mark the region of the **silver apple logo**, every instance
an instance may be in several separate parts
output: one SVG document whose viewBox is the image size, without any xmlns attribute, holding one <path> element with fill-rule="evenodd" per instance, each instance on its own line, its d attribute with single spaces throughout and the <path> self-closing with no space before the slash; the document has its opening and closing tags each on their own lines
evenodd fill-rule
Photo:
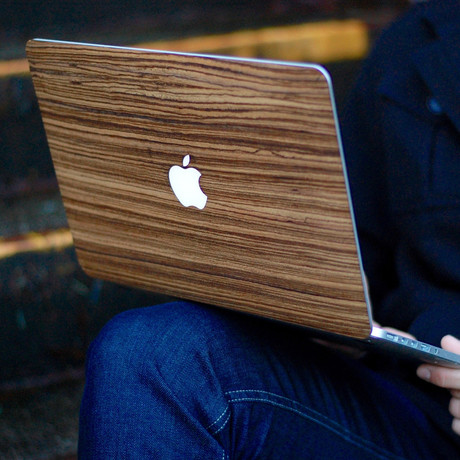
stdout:
<svg viewBox="0 0 460 460">
<path fill-rule="evenodd" d="M 169 179 L 170 185 L 175 195 L 181 204 L 186 207 L 193 206 L 201 210 L 206 206 L 207 197 L 201 189 L 199 182 L 201 174 L 197 169 L 188 167 L 190 162 L 190 155 L 185 155 L 183 159 L 183 167 L 176 165 L 172 166 L 169 171 Z"/>
</svg>

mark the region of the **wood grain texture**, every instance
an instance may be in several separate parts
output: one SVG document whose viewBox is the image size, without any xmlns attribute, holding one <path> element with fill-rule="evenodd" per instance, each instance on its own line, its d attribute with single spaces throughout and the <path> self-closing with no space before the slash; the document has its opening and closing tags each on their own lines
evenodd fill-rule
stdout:
<svg viewBox="0 0 460 460">
<path fill-rule="evenodd" d="M 324 75 L 314 67 L 180 55 L 110 47 L 31 41 L 26 50 L 60 187 L 80 264 L 92 276 L 298 324 L 357 337 L 366 337 L 370 329 L 328 86 Z M 174 164 L 180 165 L 185 154 L 191 155 L 191 165 L 202 172 L 200 183 L 209 200 L 203 210 L 181 207 L 170 188 L 167 171 Z"/>
</svg>

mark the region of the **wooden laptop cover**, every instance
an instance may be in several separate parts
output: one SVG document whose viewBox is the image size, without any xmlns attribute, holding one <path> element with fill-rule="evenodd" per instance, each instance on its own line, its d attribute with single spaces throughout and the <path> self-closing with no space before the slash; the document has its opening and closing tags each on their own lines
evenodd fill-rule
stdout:
<svg viewBox="0 0 460 460">
<path fill-rule="evenodd" d="M 28 42 L 27 53 L 47 137 L 80 264 L 89 275 L 96 277 L 314 328 L 355 337 L 368 337 L 370 328 L 329 87 L 327 76 L 318 67 L 178 54 L 112 47 L 35 40 Z M 208 199 L 205 209 L 181 206 L 171 189 L 167 174 L 172 165 L 182 165 L 184 155 L 191 155 L 190 166 L 201 171 L 200 184 Z"/>
</svg>

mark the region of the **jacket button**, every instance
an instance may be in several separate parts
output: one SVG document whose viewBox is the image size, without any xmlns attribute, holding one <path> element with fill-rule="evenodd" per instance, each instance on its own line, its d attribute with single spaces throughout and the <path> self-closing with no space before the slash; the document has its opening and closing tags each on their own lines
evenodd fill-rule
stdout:
<svg viewBox="0 0 460 460">
<path fill-rule="evenodd" d="M 432 96 L 431 96 L 427 98 L 426 104 L 428 109 L 432 114 L 437 115 L 441 115 L 443 112 L 443 110 L 437 99 Z"/>
</svg>

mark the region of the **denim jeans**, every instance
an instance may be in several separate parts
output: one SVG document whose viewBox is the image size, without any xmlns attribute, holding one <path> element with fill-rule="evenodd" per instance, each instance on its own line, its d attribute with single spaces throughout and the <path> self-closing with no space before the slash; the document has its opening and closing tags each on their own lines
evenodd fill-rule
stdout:
<svg viewBox="0 0 460 460">
<path fill-rule="evenodd" d="M 79 453 L 81 459 L 208 459 L 223 460 L 232 458 L 289 459 L 369 459 L 410 458 L 419 459 L 456 458 L 456 452 L 416 406 L 380 375 L 368 369 L 361 361 L 348 358 L 314 343 L 299 329 L 236 313 L 186 302 L 173 303 L 125 312 L 111 320 L 91 346 L 87 364 L 87 380 L 81 409 Z"/>
</svg>

